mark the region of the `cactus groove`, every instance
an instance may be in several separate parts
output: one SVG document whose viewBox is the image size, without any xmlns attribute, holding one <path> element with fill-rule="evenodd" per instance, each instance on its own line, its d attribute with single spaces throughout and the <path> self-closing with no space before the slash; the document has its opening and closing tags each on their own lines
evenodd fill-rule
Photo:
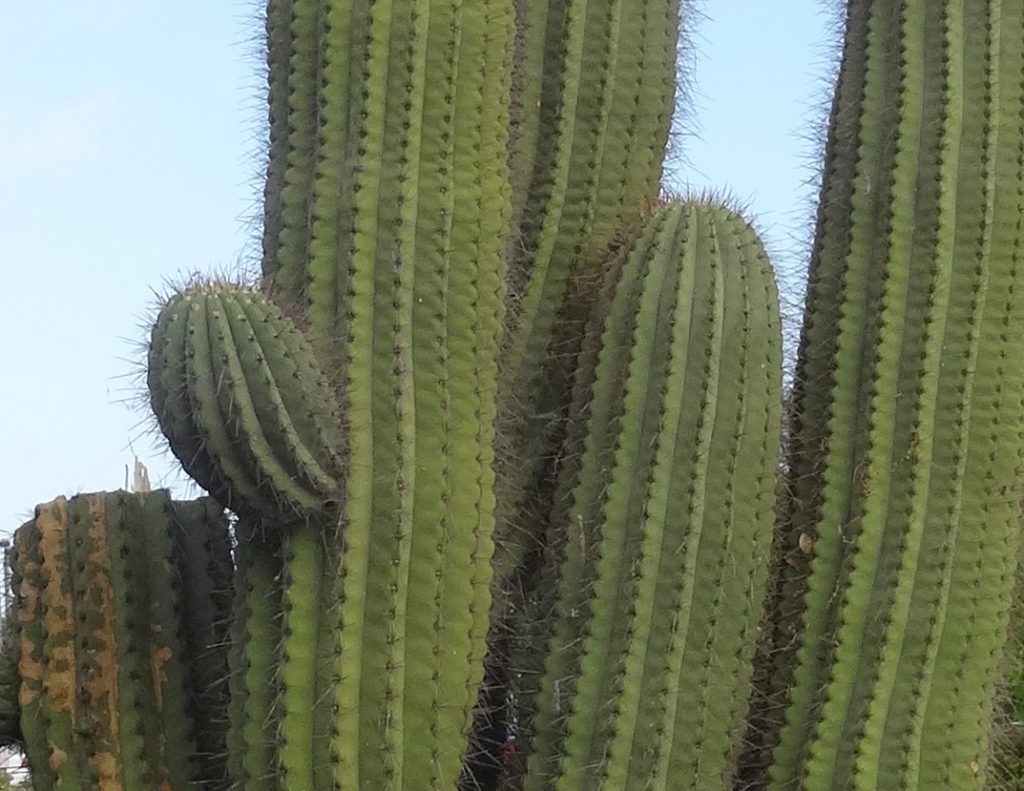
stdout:
<svg viewBox="0 0 1024 791">
<path fill-rule="evenodd" d="M 744 717 L 755 630 L 765 586 L 772 520 L 781 404 L 781 339 L 775 284 L 760 242 L 741 217 L 719 206 L 700 202 L 662 207 L 650 217 L 612 271 L 621 273 L 607 305 L 582 443 L 583 454 L 571 490 L 554 634 L 541 692 L 525 789 L 722 789 L 735 757 L 737 731 Z"/>
<path fill-rule="evenodd" d="M 209 698 L 217 692 L 199 686 L 203 678 L 224 678 L 224 645 L 218 634 L 224 621 L 215 588 L 230 585 L 227 528 L 220 510 L 207 501 L 178 505 L 161 492 L 139 495 L 122 492 L 61 498 L 37 508 L 35 518 L 15 533 L 13 566 L 18 593 L 14 616 L 18 633 L 21 723 L 35 788 L 94 789 L 101 791 L 154 787 L 184 791 L 206 782 L 223 783 L 223 720 Z M 184 593 L 200 568 L 202 588 Z M 204 740 L 201 754 L 196 747 L 199 738 Z"/>
<path fill-rule="evenodd" d="M 1005 635 L 1018 546 L 1024 379 L 1024 271 L 1021 260 L 1024 196 L 1024 2 L 852 0 L 848 7 L 845 49 L 833 112 L 797 380 L 791 486 L 782 581 L 776 607 L 776 706 L 792 684 L 770 773 L 772 789 L 979 789 L 984 781 L 988 731 L 997 661 Z"/>
</svg>

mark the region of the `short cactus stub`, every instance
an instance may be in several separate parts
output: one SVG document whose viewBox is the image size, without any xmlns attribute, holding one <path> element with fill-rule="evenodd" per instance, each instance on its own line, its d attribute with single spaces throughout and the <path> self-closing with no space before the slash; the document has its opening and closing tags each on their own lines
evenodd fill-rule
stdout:
<svg viewBox="0 0 1024 791">
<path fill-rule="evenodd" d="M 209 500 L 187 503 L 173 503 L 164 491 L 138 495 L 118 492 L 62 498 L 37 507 L 35 518 L 16 531 L 12 562 L 13 581 L 17 596 L 13 614 L 20 682 L 21 731 L 36 790 L 120 791 L 150 788 L 181 791 L 225 780 L 222 705 L 211 699 L 223 685 L 207 686 L 213 678 L 222 682 L 226 672 L 225 605 L 213 591 L 228 593 L 230 560 L 227 527 L 222 511 Z"/>
<path fill-rule="evenodd" d="M 192 288 L 172 297 L 159 315 L 152 331 L 148 380 L 153 407 L 159 423 L 185 470 L 228 508 L 275 524 L 324 516 L 336 510 L 342 495 L 343 429 L 339 407 L 305 339 L 294 323 L 260 293 L 236 286 L 211 284 Z"/>
<path fill-rule="evenodd" d="M 592 381 L 584 412 L 575 416 L 581 454 L 569 490 L 554 633 L 540 694 L 525 788 L 531 790 L 726 789 L 746 708 L 756 629 L 767 578 L 781 412 L 781 335 L 775 284 L 761 244 L 747 223 L 733 212 L 711 203 L 687 203 L 659 208 L 616 261 L 593 371 L 580 372 Z"/>
</svg>

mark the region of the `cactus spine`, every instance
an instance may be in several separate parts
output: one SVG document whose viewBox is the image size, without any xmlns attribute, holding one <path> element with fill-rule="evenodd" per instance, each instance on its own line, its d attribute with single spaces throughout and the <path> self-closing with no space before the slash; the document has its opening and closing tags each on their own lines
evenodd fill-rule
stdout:
<svg viewBox="0 0 1024 791">
<path fill-rule="evenodd" d="M 618 281 L 606 306 L 582 440 L 582 455 L 569 497 L 554 635 L 542 686 L 525 789 L 723 788 L 734 761 L 736 734 L 744 716 L 755 631 L 767 578 L 781 404 L 781 340 L 775 284 L 760 242 L 742 218 L 712 203 L 665 206 L 649 218 L 613 268 Z"/>
<path fill-rule="evenodd" d="M 1019 539 L 1024 308 L 1022 276 L 1024 3 L 1016 2 L 853 0 L 848 5 L 846 44 L 833 112 L 797 383 L 786 558 L 776 611 L 777 679 L 792 686 L 770 773 L 772 789 L 969 789 L 982 787 L 995 670 L 1005 632 Z"/>
<path fill-rule="evenodd" d="M 207 782 L 223 782 L 223 720 L 217 689 L 203 684 L 225 676 L 223 630 L 227 614 L 219 597 L 230 583 L 227 531 L 222 514 L 209 502 L 173 504 L 164 492 L 136 496 L 122 492 L 62 498 L 38 507 L 35 518 L 16 532 L 12 566 L 18 597 L 15 615 L 19 659 L 21 726 L 36 788 L 97 789 L 104 791 L 138 788 L 188 789 Z"/>
</svg>

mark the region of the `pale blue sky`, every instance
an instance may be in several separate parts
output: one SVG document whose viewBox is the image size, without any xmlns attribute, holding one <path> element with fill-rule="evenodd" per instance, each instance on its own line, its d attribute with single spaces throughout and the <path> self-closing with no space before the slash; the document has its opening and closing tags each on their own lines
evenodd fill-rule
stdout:
<svg viewBox="0 0 1024 791">
<path fill-rule="evenodd" d="M 134 453 L 148 466 L 154 485 L 170 485 L 177 495 L 193 494 L 173 460 L 147 430 L 150 420 L 137 401 L 145 318 L 163 284 L 194 271 L 232 271 L 251 258 L 261 155 L 262 106 L 257 2 L 226 2 L 140 3 L 133 0 L 0 0 L 0 225 L 3 240 L 0 268 L 9 282 L 0 292 L 0 331 L 7 345 L 0 397 L 0 532 L 6 533 L 30 515 L 34 504 L 65 494 L 122 487 Z M 748 207 L 789 284 L 801 266 L 812 213 L 814 164 L 835 36 L 832 15 L 819 0 L 705 0 L 704 19 L 693 33 L 693 105 L 666 181 L 675 191 L 712 189 L 728 193 Z M 793 311 L 795 292 L 790 284 L 787 311 Z"/>
</svg>

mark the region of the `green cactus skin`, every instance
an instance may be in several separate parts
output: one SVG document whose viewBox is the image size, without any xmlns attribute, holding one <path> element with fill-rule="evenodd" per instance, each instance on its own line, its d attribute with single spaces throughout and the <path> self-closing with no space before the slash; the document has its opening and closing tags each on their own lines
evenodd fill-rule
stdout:
<svg viewBox="0 0 1024 791">
<path fill-rule="evenodd" d="M 617 281 L 603 310 L 603 326 L 593 372 L 580 374 L 591 381 L 589 404 L 580 419 L 583 452 L 571 487 L 553 639 L 545 668 L 524 789 L 727 789 L 745 709 L 760 605 L 766 587 L 772 527 L 781 407 L 781 336 L 775 283 L 760 241 L 740 216 L 714 203 L 696 202 L 662 207 L 646 220 L 635 240 L 624 248 L 612 270 Z"/>
<path fill-rule="evenodd" d="M 511 168 L 514 201 L 507 336 L 500 371 L 501 410 L 499 428 L 506 451 L 499 457 L 499 508 L 495 574 L 504 580 L 541 537 L 530 495 L 561 437 L 559 418 L 565 410 L 573 366 L 565 364 L 576 356 L 583 318 L 572 309 L 575 278 L 591 264 L 599 263 L 609 242 L 627 220 L 636 219 L 657 196 L 674 103 L 680 0 L 597 0 L 523 0 L 517 6 L 519 28 L 515 93 L 517 101 Z M 540 522 L 546 517 L 546 506 L 540 505 Z"/>
<path fill-rule="evenodd" d="M 212 502 L 173 504 L 164 492 L 136 495 L 119 492 L 61 498 L 37 508 L 35 519 L 16 531 L 13 564 L 19 594 L 14 616 L 18 628 L 21 727 L 35 787 L 111 791 L 141 788 L 188 789 L 224 782 L 223 757 L 197 753 L 197 737 L 211 740 L 203 748 L 222 744 L 223 719 L 202 706 L 209 692 L 193 685 L 215 672 L 223 675 L 225 645 L 208 643 L 215 631 L 207 627 L 216 609 L 215 586 L 230 583 L 226 521 Z M 201 566 L 203 590 L 183 592 Z"/>
<path fill-rule="evenodd" d="M 341 498 L 343 429 L 336 402 L 302 334 L 282 312 L 257 293 L 236 286 L 209 284 L 174 295 L 161 311 L 153 327 L 148 381 L 154 413 L 175 454 L 189 473 L 227 507 L 244 514 L 274 515 L 279 522 L 329 513 Z"/>
<path fill-rule="evenodd" d="M 1006 632 L 1019 538 L 1024 313 L 1022 269 L 1024 2 L 989 2 L 850 0 L 846 41 L 833 111 L 794 402 L 793 446 L 781 582 L 775 608 L 776 696 L 770 706 L 788 701 L 770 772 L 772 790 L 978 789 L 984 783 L 988 732 L 997 664 Z"/>
</svg>

